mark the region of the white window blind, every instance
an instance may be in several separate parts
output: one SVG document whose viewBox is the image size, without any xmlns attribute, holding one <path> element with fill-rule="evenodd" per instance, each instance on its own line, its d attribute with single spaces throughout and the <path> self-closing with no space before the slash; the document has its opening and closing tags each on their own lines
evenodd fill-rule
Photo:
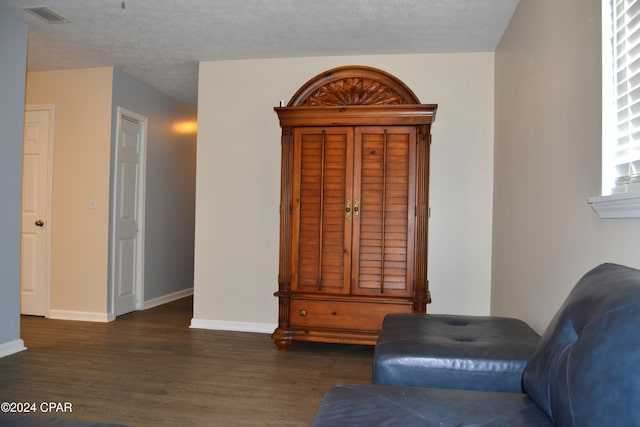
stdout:
<svg viewBox="0 0 640 427">
<path fill-rule="evenodd" d="M 603 63 L 605 67 L 611 65 L 610 74 L 605 70 L 605 75 L 610 75 L 611 81 L 604 84 L 605 89 L 611 84 L 611 97 L 605 96 L 605 100 L 610 99 L 611 104 L 608 109 L 605 104 L 605 111 L 610 110 L 610 118 L 604 120 L 603 125 L 611 128 L 604 142 L 611 144 L 605 160 L 608 164 L 605 175 L 609 177 L 609 183 L 612 193 L 620 193 L 640 190 L 640 0 L 605 0 L 609 7 L 609 16 L 610 28 L 603 28 L 603 34 L 610 36 L 609 45 L 611 49 L 610 56 L 606 52 L 603 58 L 610 58 L 609 64 Z"/>
</svg>

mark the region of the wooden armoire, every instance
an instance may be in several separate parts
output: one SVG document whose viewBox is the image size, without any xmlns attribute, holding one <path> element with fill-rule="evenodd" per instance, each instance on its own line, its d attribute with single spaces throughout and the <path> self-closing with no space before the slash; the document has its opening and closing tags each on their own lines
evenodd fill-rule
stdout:
<svg viewBox="0 0 640 427">
<path fill-rule="evenodd" d="M 279 323 L 272 336 L 279 350 L 286 350 L 293 341 L 306 341 L 363 344 L 375 344 L 385 315 L 391 313 L 424 313 L 430 300 L 427 277 L 428 198 L 430 129 L 438 106 L 422 104 L 410 89 L 394 76 L 375 68 L 360 66 L 346 66 L 329 70 L 313 78 L 301 87 L 286 106 L 275 108 L 282 130 L 282 154 L 280 218 L 279 288 L 275 295 L 279 300 Z"/>
</svg>

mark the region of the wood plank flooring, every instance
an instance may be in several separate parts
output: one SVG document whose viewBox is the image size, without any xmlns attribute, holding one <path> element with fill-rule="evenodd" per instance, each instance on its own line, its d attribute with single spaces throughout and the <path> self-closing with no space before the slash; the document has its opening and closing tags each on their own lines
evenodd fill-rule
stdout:
<svg viewBox="0 0 640 427">
<path fill-rule="evenodd" d="M 371 382 L 373 348 L 369 346 L 305 343 L 294 343 L 288 352 L 278 352 L 268 334 L 189 329 L 192 312 L 192 298 L 185 298 L 159 307 L 122 316 L 110 324 L 54 320 L 28 316 L 22 317 L 22 337 L 29 350 L 0 359 L 0 402 L 72 402 L 73 412 L 58 416 L 90 421 L 119 423 L 134 427 L 269 426 L 295 427 L 309 425 L 322 398 L 330 387 L 337 384 Z"/>
</svg>

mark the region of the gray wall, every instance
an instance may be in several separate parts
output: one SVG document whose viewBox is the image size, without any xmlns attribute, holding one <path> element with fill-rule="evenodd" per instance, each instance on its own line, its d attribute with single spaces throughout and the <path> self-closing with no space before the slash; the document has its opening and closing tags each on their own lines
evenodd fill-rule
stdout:
<svg viewBox="0 0 640 427">
<path fill-rule="evenodd" d="M 115 147 L 118 106 L 148 118 L 146 178 L 144 282 L 144 300 L 148 301 L 193 287 L 193 262 L 194 250 L 196 134 L 181 134 L 173 131 L 173 125 L 181 121 L 196 121 L 196 110 L 178 102 L 120 70 L 115 69 L 113 80 L 113 97 L 112 146 Z"/>
<path fill-rule="evenodd" d="M 0 207 L 0 346 L 20 346 L 20 244 L 22 161 L 22 146 L 24 115 L 24 100 L 26 65 L 27 27 L 25 23 L 0 11 L 0 195 L 1 200 Z"/>
</svg>

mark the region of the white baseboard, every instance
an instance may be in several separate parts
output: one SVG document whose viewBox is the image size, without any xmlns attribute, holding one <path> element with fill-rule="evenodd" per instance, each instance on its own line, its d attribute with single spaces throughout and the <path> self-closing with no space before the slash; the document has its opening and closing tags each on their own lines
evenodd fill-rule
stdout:
<svg viewBox="0 0 640 427">
<path fill-rule="evenodd" d="M 115 316 L 111 313 L 106 313 L 88 312 L 68 310 L 50 310 L 48 317 L 52 319 L 65 320 L 83 321 L 96 322 L 110 322 L 115 320 Z"/>
<path fill-rule="evenodd" d="M 171 302 L 188 296 L 193 295 L 193 287 L 182 290 L 143 302 L 141 310 L 145 310 L 148 309 Z"/>
<path fill-rule="evenodd" d="M 16 340 L 12 341 L 6 343 L 0 344 L 0 358 L 23 351 L 27 349 L 24 345 L 24 342 L 21 338 Z"/>
<path fill-rule="evenodd" d="M 215 320 L 201 319 L 192 318 L 190 328 L 199 329 L 221 330 L 243 332 L 266 333 L 272 334 L 278 324 L 264 323 L 240 322 Z"/>
</svg>

